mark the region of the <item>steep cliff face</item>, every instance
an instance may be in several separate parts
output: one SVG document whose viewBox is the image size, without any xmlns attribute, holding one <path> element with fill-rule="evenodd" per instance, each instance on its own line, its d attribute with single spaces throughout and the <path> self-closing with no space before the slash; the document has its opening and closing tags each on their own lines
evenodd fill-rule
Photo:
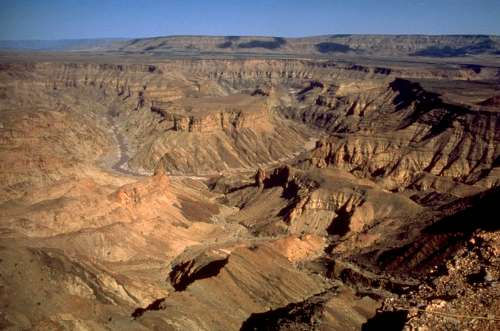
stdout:
<svg viewBox="0 0 500 331">
<path fill-rule="evenodd" d="M 374 178 L 390 191 L 406 188 L 421 190 L 433 189 L 441 192 L 453 192 L 458 195 L 469 194 L 498 185 L 498 166 L 496 161 L 500 154 L 498 128 L 500 117 L 497 111 L 479 109 L 464 105 L 452 104 L 443 101 L 438 94 L 426 91 L 419 84 L 397 78 L 387 85 L 341 86 L 316 87 L 298 95 L 299 102 L 314 104 L 298 110 L 291 108 L 282 109 L 285 116 L 325 130 L 332 134 L 329 138 L 318 143 L 308 162 L 318 167 L 332 166 L 347 170 L 358 176 Z"/>
<path fill-rule="evenodd" d="M 398 67 L 386 68 L 375 65 L 359 65 L 342 62 L 299 60 L 263 60 L 176 60 L 155 64 L 102 64 L 78 62 L 65 64 L 57 62 L 25 64 L 3 64 L 2 69 L 4 95 L 26 96 L 14 98 L 17 106 L 36 106 L 29 103 L 36 98 L 43 98 L 70 108 L 100 115 L 106 123 L 106 117 L 113 117 L 113 130 L 120 134 L 128 151 L 121 153 L 125 167 L 135 172 L 150 173 L 159 165 L 174 173 L 184 172 L 205 174 L 234 169 L 248 168 L 290 158 L 302 151 L 311 134 L 282 119 L 275 120 L 277 114 L 338 134 L 363 129 L 366 134 L 374 134 L 382 125 L 391 130 L 407 125 L 410 136 L 452 120 L 444 116 L 445 110 L 419 110 L 411 114 L 408 105 L 398 112 L 393 112 L 395 96 L 399 93 L 405 98 L 413 98 L 398 90 L 412 88 L 401 86 L 386 87 L 395 76 L 437 78 L 445 76 L 457 79 L 481 79 L 497 75 L 493 68 L 480 69 L 455 67 L 423 70 L 419 67 Z M 438 117 L 434 124 L 422 123 L 411 125 L 421 114 L 425 118 Z M 194 146 L 206 141 L 213 158 Z M 483 126 L 490 126 L 496 119 L 484 120 Z M 437 144 L 445 138 L 436 137 L 429 143 Z M 323 87 L 310 85 L 312 81 L 318 81 Z M 460 116 L 469 118 L 478 116 L 471 114 Z M 86 107 L 80 100 L 86 96 Z M 182 146 L 175 142 L 186 141 Z M 432 107 L 443 108 L 438 104 Z"/>
<path fill-rule="evenodd" d="M 389 192 L 372 180 L 358 178 L 347 172 L 338 168 L 313 169 L 303 170 L 288 166 L 276 168 L 265 175 L 262 186 L 248 184 L 244 185 L 233 184 L 233 187 L 227 190 L 226 198 L 228 203 L 239 207 L 239 211 L 230 218 L 245 225 L 255 234 L 265 237 L 279 234 L 308 235 L 315 235 L 333 240 L 353 241 L 351 248 L 367 247 L 383 237 L 381 232 L 360 240 L 364 233 L 378 224 L 389 224 L 397 220 L 407 220 L 423 212 L 425 208 L 413 201 L 406 194 Z"/>
<path fill-rule="evenodd" d="M 152 173 L 156 167 L 161 165 L 171 172 L 212 173 L 235 168 L 253 167 L 260 163 L 265 164 L 292 157 L 303 149 L 309 134 L 297 131 L 293 126 L 281 123 L 277 126 L 268 96 L 254 93 L 259 85 L 252 77 L 240 78 L 237 83 L 206 76 L 215 69 L 208 63 L 195 63 L 183 68 L 184 62 L 162 65 L 146 65 L 48 64 L 24 65 L 7 65 L 3 67 L 3 91 L 12 97 L 8 98 L 14 107 L 37 107 L 30 100 L 43 99 L 52 105 L 58 105 L 72 110 L 75 116 L 90 116 L 100 122 L 98 130 L 112 130 L 119 136 L 122 162 L 125 168 L 137 172 Z M 186 142 L 177 149 L 176 142 Z M 219 156 L 211 158 L 212 152 Z M 185 77 L 195 74 L 190 80 Z M 207 149 L 199 149 L 206 144 Z"/>
<path fill-rule="evenodd" d="M 233 94 L 229 96 L 189 98 L 180 99 L 176 101 L 165 103 L 152 102 L 151 110 L 159 114 L 163 117 L 166 128 L 170 125 L 173 130 L 177 131 L 200 132 L 208 132 L 220 130 L 224 130 L 231 131 L 239 129 L 248 128 L 257 130 L 262 129 L 268 129 L 270 125 L 270 121 L 269 106 L 264 97 L 241 94 Z"/>
</svg>

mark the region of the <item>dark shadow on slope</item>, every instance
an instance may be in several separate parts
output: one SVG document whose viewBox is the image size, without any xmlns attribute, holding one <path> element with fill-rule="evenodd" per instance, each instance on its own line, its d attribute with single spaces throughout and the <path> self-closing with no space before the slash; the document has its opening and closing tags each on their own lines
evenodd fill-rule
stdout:
<svg viewBox="0 0 500 331">
<path fill-rule="evenodd" d="M 144 308 L 139 308 L 135 309 L 131 316 L 132 317 L 135 319 L 142 316 L 146 311 L 157 311 L 163 309 L 161 306 L 161 305 L 165 300 L 165 298 L 161 298 L 154 301 L 146 307 Z"/>
<path fill-rule="evenodd" d="M 211 261 L 200 267 L 192 273 L 189 272 L 193 261 L 189 261 L 176 265 L 170 273 L 169 275 L 170 281 L 172 285 L 176 291 L 184 291 L 189 285 L 198 280 L 209 278 L 218 275 L 223 267 L 228 263 L 228 256 L 224 259 Z"/>
<path fill-rule="evenodd" d="M 493 41 L 488 37 L 486 39 L 478 43 L 473 44 L 469 45 L 463 47 L 455 48 L 448 46 L 441 47 L 435 46 L 428 47 L 426 48 L 410 54 L 412 56 L 442 57 L 461 57 L 469 55 L 476 55 L 488 53 L 492 53 L 494 54 L 497 50 Z"/>
<path fill-rule="evenodd" d="M 273 49 L 277 49 L 286 44 L 286 40 L 284 38 L 276 37 L 272 41 L 264 40 L 251 40 L 251 41 L 238 44 L 237 48 L 258 48 Z"/>
<path fill-rule="evenodd" d="M 414 272 L 424 274 L 428 272 L 434 266 L 440 266 L 457 250 L 464 245 L 475 230 L 496 231 L 500 230 L 500 223 L 496 217 L 500 195 L 500 188 L 494 188 L 486 192 L 481 193 L 472 197 L 464 198 L 440 208 L 443 213 L 448 215 L 427 227 L 421 232 L 420 236 L 412 242 L 401 247 L 387 250 L 380 254 L 377 259 L 377 264 L 385 270 L 403 273 L 410 273 Z"/>
<path fill-rule="evenodd" d="M 230 41 L 225 41 L 225 42 L 218 44 L 217 45 L 218 48 L 227 49 L 225 48 L 229 48 L 234 44 Z"/>
<path fill-rule="evenodd" d="M 315 88 L 319 88 L 323 89 L 324 88 L 324 84 L 318 81 L 310 81 L 309 86 L 306 87 L 299 92 L 298 91 L 298 95 L 302 95 L 314 89 Z"/>
<path fill-rule="evenodd" d="M 350 220 L 353 213 L 346 210 L 346 204 L 341 209 L 337 211 L 337 215 L 332 221 L 326 231 L 330 235 L 337 235 L 341 237 L 347 234 L 350 230 Z"/>
<path fill-rule="evenodd" d="M 401 78 L 397 78 L 389 84 L 390 88 L 399 94 L 394 98 L 393 103 L 396 107 L 396 111 L 407 108 L 413 103 L 416 102 L 418 107 L 423 110 L 430 110 L 430 109 L 442 107 L 443 103 L 439 94 L 425 91 L 419 83 L 413 82 Z"/>
<path fill-rule="evenodd" d="M 283 329 L 294 330 L 302 330 L 313 329 L 315 324 L 321 317 L 324 303 L 333 294 L 325 292 L 314 296 L 304 301 L 296 303 L 291 303 L 283 307 L 261 313 L 252 313 L 249 318 L 243 322 L 240 331 L 269 330 L 279 330 Z"/>
<path fill-rule="evenodd" d="M 350 46 L 342 44 L 331 42 L 324 42 L 316 44 L 315 43 L 315 48 L 321 53 L 345 53 L 351 51 L 355 51 Z"/>
<path fill-rule="evenodd" d="M 468 109 L 461 106 L 451 104 L 443 102 L 439 94 L 427 91 L 418 83 L 399 78 L 397 78 L 389 84 L 390 88 L 397 94 L 393 101 L 396 111 L 399 111 L 413 107 L 412 111 L 403 120 L 399 129 L 403 129 L 416 122 L 428 124 L 431 126 L 431 130 L 422 140 L 431 138 L 443 132 L 448 128 L 452 127 L 454 121 L 460 117 L 472 112 Z"/>
<path fill-rule="evenodd" d="M 285 166 L 274 169 L 272 173 L 263 180 L 264 188 L 269 188 L 273 187 L 282 186 L 284 187 L 288 182 L 290 177 L 290 169 L 288 166 Z"/>
<path fill-rule="evenodd" d="M 405 323 L 407 319 L 408 311 L 404 310 L 398 310 L 396 311 L 387 311 L 379 312 L 372 318 L 362 325 L 361 331 L 377 331 L 381 330 L 388 331 L 398 331 L 403 330 Z"/>
</svg>

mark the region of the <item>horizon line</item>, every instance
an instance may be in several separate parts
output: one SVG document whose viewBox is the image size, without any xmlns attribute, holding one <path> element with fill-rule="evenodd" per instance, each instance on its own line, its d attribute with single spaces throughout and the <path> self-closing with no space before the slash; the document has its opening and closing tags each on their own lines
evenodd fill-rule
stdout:
<svg viewBox="0 0 500 331">
<path fill-rule="evenodd" d="M 433 34 L 417 33 L 407 33 L 409 34 L 401 33 L 335 33 L 331 34 L 308 35 L 295 37 L 289 37 L 273 35 L 248 35 L 226 34 L 222 35 L 216 34 L 211 35 L 197 34 L 178 34 L 137 37 L 88 37 L 48 39 L 0 39 L 0 42 L 29 41 L 60 41 L 93 40 L 125 40 L 148 39 L 182 37 L 247 37 L 270 38 L 300 39 L 307 38 L 327 37 L 332 36 L 346 36 L 344 37 L 353 36 L 435 36 L 437 37 L 442 36 L 457 37 L 461 36 L 472 37 L 499 37 L 500 34 L 468 33 Z"/>
</svg>

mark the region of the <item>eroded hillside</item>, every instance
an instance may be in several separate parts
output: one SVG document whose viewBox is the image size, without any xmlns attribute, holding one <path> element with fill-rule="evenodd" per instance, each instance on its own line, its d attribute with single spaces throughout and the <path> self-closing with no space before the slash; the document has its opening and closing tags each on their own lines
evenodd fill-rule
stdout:
<svg viewBox="0 0 500 331">
<path fill-rule="evenodd" d="M 363 61 L 248 59 L 129 60 L 123 57 L 68 61 L 55 55 L 46 61 L 3 58 L 0 68 L 0 266 L 0 326 L 7 329 L 142 329 L 207 330 L 302 329 L 335 330 L 377 328 L 377 323 L 413 327 L 495 330 L 499 327 L 499 224 L 495 216 L 500 180 L 500 149 L 499 66 L 446 63 Z M 230 39 L 232 47 L 248 41 Z M 126 47 L 142 47 L 143 40 Z"/>
</svg>

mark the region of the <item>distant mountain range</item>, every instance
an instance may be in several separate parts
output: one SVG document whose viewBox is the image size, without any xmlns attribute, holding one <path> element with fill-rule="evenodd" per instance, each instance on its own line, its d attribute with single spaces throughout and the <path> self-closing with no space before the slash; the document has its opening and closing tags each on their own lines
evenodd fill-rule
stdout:
<svg viewBox="0 0 500 331">
<path fill-rule="evenodd" d="M 200 54 L 211 53 L 244 54 L 266 54 L 327 55 L 341 54 L 391 56 L 457 57 L 481 55 L 500 56 L 500 37 L 487 35 L 348 35 L 344 34 L 294 38 L 251 36 L 172 36 L 134 39 L 119 38 L 113 39 L 87 39 L 46 41 L 42 40 L 8 41 L 0 41 L 0 49 L 35 51 L 102 51 L 153 54 Z"/>
<path fill-rule="evenodd" d="M 103 48 L 105 49 L 111 47 L 114 43 L 128 40 L 124 38 L 102 38 L 98 39 L 72 39 L 50 40 L 0 40 L 0 49 L 5 50 L 15 50 L 38 51 L 60 51 L 83 50 L 90 50 L 98 48 Z"/>
</svg>

